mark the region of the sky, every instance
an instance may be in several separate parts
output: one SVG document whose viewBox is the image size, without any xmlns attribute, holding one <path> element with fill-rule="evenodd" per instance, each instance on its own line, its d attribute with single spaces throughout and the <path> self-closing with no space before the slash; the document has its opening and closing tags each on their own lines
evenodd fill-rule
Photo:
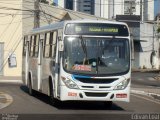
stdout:
<svg viewBox="0 0 160 120">
<path fill-rule="evenodd" d="M 155 1 L 154 6 L 155 6 L 154 11 L 154 16 L 156 16 L 159 12 L 160 14 L 160 0 L 153 0 Z"/>
</svg>

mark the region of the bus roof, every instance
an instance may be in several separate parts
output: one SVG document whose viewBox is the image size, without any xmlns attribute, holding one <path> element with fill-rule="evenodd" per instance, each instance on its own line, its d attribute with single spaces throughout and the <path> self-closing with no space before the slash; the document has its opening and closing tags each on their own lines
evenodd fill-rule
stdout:
<svg viewBox="0 0 160 120">
<path fill-rule="evenodd" d="M 103 20 L 88 20 L 85 19 L 81 20 L 68 20 L 55 23 L 49 25 L 43 26 L 39 28 L 33 29 L 26 35 L 29 35 L 34 34 L 41 33 L 49 31 L 53 31 L 59 29 L 63 29 L 64 26 L 69 23 L 104 23 L 115 24 L 119 24 L 126 25 L 128 28 L 128 25 L 126 23 L 122 22 L 113 21 Z"/>
</svg>

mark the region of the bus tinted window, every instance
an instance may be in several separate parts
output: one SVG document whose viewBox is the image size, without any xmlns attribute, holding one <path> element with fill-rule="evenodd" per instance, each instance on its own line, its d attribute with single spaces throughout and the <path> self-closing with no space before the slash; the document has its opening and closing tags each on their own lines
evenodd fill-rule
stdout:
<svg viewBox="0 0 160 120">
<path fill-rule="evenodd" d="M 23 40 L 23 56 L 26 56 L 26 48 L 27 40 L 27 36 L 25 36 Z"/>
<path fill-rule="evenodd" d="M 30 45 L 30 56 L 32 56 L 33 58 L 34 52 L 34 41 L 35 43 L 34 37 L 36 36 L 31 36 Z"/>
<path fill-rule="evenodd" d="M 69 23 L 71 24 L 67 24 L 65 31 L 65 34 L 70 35 L 75 35 L 73 34 L 80 35 L 95 35 L 110 36 L 129 36 L 128 28 L 124 25 L 114 24 L 96 23 L 97 24 L 93 23 Z"/>
<path fill-rule="evenodd" d="M 45 37 L 44 52 L 44 57 L 48 58 L 51 57 L 55 57 L 56 51 L 56 44 L 57 32 L 55 31 L 56 32 L 46 33 Z"/>
<path fill-rule="evenodd" d="M 38 57 L 38 47 L 39 35 L 33 35 L 35 36 L 31 36 L 30 41 L 30 56 L 33 57 Z"/>
<path fill-rule="evenodd" d="M 45 42 L 44 46 L 45 44 L 44 49 L 44 57 L 48 58 L 50 54 L 49 55 L 50 47 L 50 33 L 46 33 L 45 36 Z"/>
<path fill-rule="evenodd" d="M 38 57 L 38 49 L 39 43 L 38 45 L 39 41 L 39 35 L 35 35 L 37 36 L 34 38 L 35 43 L 34 44 L 34 57 Z"/>
<path fill-rule="evenodd" d="M 52 33 L 53 38 L 52 36 L 53 39 L 51 45 L 51 57 L 53 57 L 54 58 L 56 54 L 56 44 L 57 36 L 57 32 L 56 32 Z"/>
</svg>

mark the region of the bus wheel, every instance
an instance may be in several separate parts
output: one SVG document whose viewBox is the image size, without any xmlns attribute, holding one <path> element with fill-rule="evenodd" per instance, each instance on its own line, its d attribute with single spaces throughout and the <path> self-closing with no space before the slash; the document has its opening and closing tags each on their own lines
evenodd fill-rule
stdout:
<svg viewBox="0 0 160 120">
<path fill-rule="evenodd" d="M 53 106 L 57 106 L 59 103 L 60 102 L 56 99 L 55 99 L 53 91 L 53 85 L 51 79 L 49 81 L 49 91 L 50 95 L 49 93 L 50 100 L 50 104 Z"/>
<path fill-rule="evenodd" d="M 108 107 L 106 108 L 111 109 L 113 104 L 113 102 L 111 101 L 106 101 L 108 102 L 104 102 L 105 107 Z"/>
<path fill-rule="evenodd" d="M 31 79 L 31 75 L 29 75 L 29 77 L 28 87 L 29 91 L 29 95 L 33 96 L 33 92 Z"/>
</svg>

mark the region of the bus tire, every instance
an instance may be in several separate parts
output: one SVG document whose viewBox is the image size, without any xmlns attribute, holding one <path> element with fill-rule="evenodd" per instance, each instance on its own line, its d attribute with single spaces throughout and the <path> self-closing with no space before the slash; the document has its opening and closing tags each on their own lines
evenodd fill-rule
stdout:
<svg viewBox="0 0 160 120">
<path fill-rule="evenodd" d="M 29 74 L 28 89 L 29 95 L 33 96 L 33 92 L 31 79 L 31 75 Z"/>
<path fill-rule="evenodd" d="M 106 108 L 111 109 L 113 104 L 113 102 L 111 101 L 107 101 L 105 102 L 104 103 L 105 107 L 108 107 Z"/>
<path fill-rule="evenodd" d="M 59 102 L 57 99 L 55 99 L 53 91 L 53 85 L 52 80 L 53 79 L 49 78 L 49 92 L 50 104 L 53 106 L 58 106 Z"/>
</svg>

